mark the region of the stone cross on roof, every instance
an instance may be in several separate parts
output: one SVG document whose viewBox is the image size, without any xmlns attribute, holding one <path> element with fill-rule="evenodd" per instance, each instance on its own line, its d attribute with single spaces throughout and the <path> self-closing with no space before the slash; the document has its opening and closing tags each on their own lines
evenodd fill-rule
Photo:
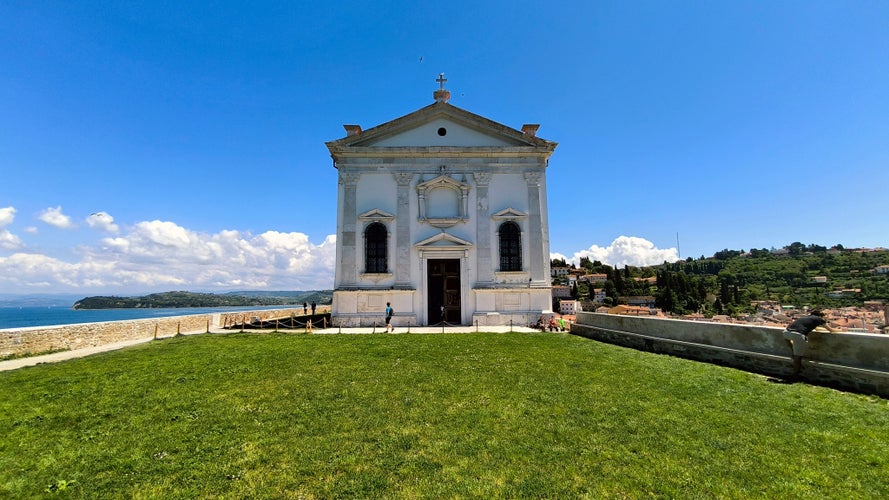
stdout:
<svg viewBox="0 0 889 500">
<path fill-rule="evenodd" d="M 434 91 L 433 95 L 435 102 L 442 102 L 446 103 L 450 98 L 450 92 L 444 88 L 444 83 L 448 80 L 444 77 L 444 73 L 440 73 L 439 78 L 435 80 L 440 83 L 440 88 Z"/>
</svg>

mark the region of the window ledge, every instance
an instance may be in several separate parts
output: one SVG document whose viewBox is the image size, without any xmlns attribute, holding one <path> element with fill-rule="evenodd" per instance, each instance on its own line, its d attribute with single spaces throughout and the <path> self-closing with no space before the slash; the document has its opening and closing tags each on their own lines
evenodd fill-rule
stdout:
<svg viewBox="0 0 889 500">
<path fill-rule="evenodd" d="M 394 274 L 387 272 L 385 273 L 360 273 L 360 278 L 363 280 L 371 281 L 375 283 L 389 279 L 394 278 Z"/>
</svg>

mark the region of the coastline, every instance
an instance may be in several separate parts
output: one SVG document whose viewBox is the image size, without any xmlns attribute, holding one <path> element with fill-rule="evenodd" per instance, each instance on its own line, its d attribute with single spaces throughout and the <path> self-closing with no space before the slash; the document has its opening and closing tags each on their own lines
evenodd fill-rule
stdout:
<svg viewBox="0 0 889 500">
<path fill-rule="evenodd" d="M 0 331 L 7 329 L 16 329 L 30 327 L 45 327 L 116 321 L 160 318 L 174 316 L 184 316 L 196 314 L 203 314 L 273 310 L 289 308 L 302 308 L 296 305 L 285 305 L 283 306 L 230 306 L 208 307 L 170 308 L 128 308 L 106 309 L 75 309 L 70 306 L 8 306 L 0 307 Z"/>
<path fill-rule="evenodd" d="M 148 340 L 182 334 L 205 333 L 222 330 L 227 326 L 242 321 L 247 315 L 252 319 L 266 320 L 290 316 L 302 316 L 303 307 L 295 308 L 252 309 L 133 319 L 56 325 L 32 326 L 0 329 L 0 357 L 89 349 L 116 343 L 136 341 L 141 339 Z M 325 306 L 318 313 L 324 312 L 329 308 Z"/>
</svg>

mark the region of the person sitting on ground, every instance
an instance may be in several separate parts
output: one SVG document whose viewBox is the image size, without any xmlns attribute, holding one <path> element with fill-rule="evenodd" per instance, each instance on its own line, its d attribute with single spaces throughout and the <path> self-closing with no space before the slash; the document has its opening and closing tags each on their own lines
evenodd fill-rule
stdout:
<svg viewBox="0 0 889 500">
<path fill-rule="evenodd" d="M 783 338 L 789 341 L 791 345 L 793 353 L 792 355 L 794 371 L 794 375 L 798 375 L 801 370 L 802 362 L 802 357 L 806 354 L 808 346 L 808 335 L 817 328 L 821 327 L 832 333 L 835 331 L 830 328 L 822 310 L 811 310 L 810 314 L 799 318 L 794 321 L 787 327 L 783 333 Z"/>
<path fill-rule="evenodd" d="M 557 331 L 558 327 L 554 316 L 553 315 L 550 319 L 549 324 L 549 329 L 552 333 L 553 332 Z"/>
</svg>

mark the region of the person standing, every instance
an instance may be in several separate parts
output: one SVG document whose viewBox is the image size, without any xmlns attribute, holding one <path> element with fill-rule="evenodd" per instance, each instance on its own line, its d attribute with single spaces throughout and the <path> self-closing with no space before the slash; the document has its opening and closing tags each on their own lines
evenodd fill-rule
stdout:
<svg viewBox="0 0 889 500">
<path fill-rule="evenodd" d="M 806 354 L 808 346 L 808 335 L 817 328 L 821 327 L 832 333 L 835 331 L 830 328 L 822 310 L 811 310 L 810 314 L 799 318 L 794 321 L 786 328 L 782 334 L 784 339 L 789 341 L 793 351 L 792 355 L 794 375 L 798 375 L 801 370 L 802 362 L 802 357 Z"/>
<path fill-rule="evenodd" d="M 304 311 L 304 316 L 308 314 L 307 310 L 308 306 L 308 305 L 305 301 L 303 305 Z"/>
<path fill-rule="evenodd" d="M 311 312 L 312 316 L 314 316 L 316 312 L 316 303 L 314 300 L 311 304 Z"/>
<path fill-rule="evenodd" d="M 394 332 L 394 328 L 391 324 L 391 319 L 394 313 L 394 311 L 389 302 L 387 302 L 385 311 L 386 333 Z"/>
</svg>

